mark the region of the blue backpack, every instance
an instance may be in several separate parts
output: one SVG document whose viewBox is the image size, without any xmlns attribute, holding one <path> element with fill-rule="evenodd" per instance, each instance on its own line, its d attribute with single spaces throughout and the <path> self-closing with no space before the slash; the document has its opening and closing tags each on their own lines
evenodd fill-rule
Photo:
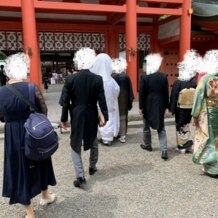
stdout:
<svg viewBox="0 0 218 218">
<path fill-rule="evenodd" d="M 39 161 L 46 159 L 52 155 L 58 148 L 58 136 L 53 127 L 51 123 L 48 119 L 44 114 L 38 112 L 38 110 L 35 105 L 35 88 L 34 84 L 30 83 L 29 85 L 28 83 L 29 91 L 29 100 L 12 85 L 7 85 L 8 88 L 22 100 L 27 104 L 28 104 L 33 112 L 31 113 L 30 114 L 25 123 L 24 126 L 26 130 L 25 139 L 25 155 L 28 159 L 32 160 Z"/>
</svg>

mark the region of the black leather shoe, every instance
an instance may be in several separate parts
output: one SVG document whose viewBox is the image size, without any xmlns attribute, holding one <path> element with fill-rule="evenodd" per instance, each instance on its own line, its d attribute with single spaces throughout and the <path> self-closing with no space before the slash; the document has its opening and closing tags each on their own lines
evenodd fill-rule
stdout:
<svg viewBox="0 0 218 218">
<path fill-rule="evenodd" d="M 97 173 L 97 168 L 95 166 L 94 168 L 90 167 L 89 169 L 89 173 L 90 175 L 94 175 L 95 173 L 96 171 Z"/>
<path fill-rule="evenodd" d="M 162 151 L 162 153 L 161 158 L 165 160 L 169 159 L 168 158 L 168 156 L 167 151 Z"/>
<path fill-rule="evenodd" d="M 80 187 L 85 184 L 86 184 L 86 179 L 81 177 L 78 177 L 73 183 L 75 187 Z"/>
<path fill-rule="evenodd" d="M 145 146 L 147 145 L 141 144 L 140 143 L 140 147 L 143 149 L 151 152 L 152 151 L 152 147 L 149 145 Z"/>
</svg>

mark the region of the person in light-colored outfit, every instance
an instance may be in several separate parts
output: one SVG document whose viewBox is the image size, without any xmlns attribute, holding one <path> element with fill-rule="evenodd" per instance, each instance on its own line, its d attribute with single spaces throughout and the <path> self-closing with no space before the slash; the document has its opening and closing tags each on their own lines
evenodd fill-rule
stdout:
<svg viewBox="0 0 218 218">
<path fill-rule="evenodd" d="M 114 138 L 118 136 L 120 124 L 119 111 L 118 102 L 118 98 L 120 90 L 119 86 L 116 81 L 112 78 L 111 73 L 112 75 L 112 61 L 110 57 L 106 54 L 102 53 L 98 55 L 97 54 L 95 62 L 92 68 L 91 67 L 91 72 L 101 76 L 103 79 L 105 93 L 108 110 L 109 118 L 105 126 L 101 127 L 98 128 L 98 136 L 102 141 L 104 145 L 110 145 Z"/>
</svg>

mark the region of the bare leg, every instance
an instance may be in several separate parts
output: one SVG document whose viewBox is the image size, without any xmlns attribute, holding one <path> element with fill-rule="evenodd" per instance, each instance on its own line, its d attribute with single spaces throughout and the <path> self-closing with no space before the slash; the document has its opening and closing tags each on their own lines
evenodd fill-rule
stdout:
<svg viewBox="0 0 218 218">
<path fill-rule="evenodd" d="M 30 204 L 26 206 L 25 205 L 26 214 L 27 214 L 25 218 L 35 218 L 35 216 L 33 208 L 33 204 L 32 203 Z"/>
</svg>

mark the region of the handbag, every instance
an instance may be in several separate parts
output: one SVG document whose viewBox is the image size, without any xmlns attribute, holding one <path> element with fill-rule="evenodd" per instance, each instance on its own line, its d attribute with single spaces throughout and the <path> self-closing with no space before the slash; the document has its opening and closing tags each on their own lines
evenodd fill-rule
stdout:
<svg viewBox="0 0 218 218">
<path fill-rule="evenodd" d="M 51 123 L 48 119 L 46 115 L 40 113 L 35 105 L 35 89 L 34 84 L 29 83 L 31 84 L 28 84 L 30 101 L 29 99 L 28 99 L 21 93 L 12 85 L 7 85 L 6 87 L 12 92 L 20 99 L 28 105 L 30 106 L 30 110 L 31 112 L 24 125 L 25 130 L 26 128 L 25 139 L 25 149 L 24 147 L 26 157 L 31 160 L 40 161 L 48 158 L 57 150 L 58 146 L 58 137 Z"/>
</svg>

